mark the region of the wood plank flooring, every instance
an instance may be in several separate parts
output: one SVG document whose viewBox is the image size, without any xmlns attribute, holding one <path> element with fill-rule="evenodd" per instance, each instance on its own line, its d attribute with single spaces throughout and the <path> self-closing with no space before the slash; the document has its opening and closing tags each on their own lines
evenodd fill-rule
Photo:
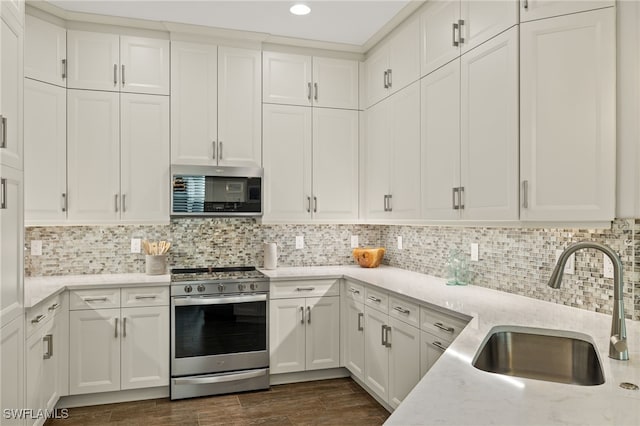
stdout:
<svg viewBox="0 0 640 426">
<path fill-rule="evenodd" d="M 388 412 L 350 378 L 338 379 L 272 386 L 270 390 L 174 401 L 167 399 L 161 399 L 75 408 L 69 410 L 69 419 L 48 420 L 45 426 L 114 425 L 248 425 L 252 424 L 271 425 L 381 425 L 389 416 Z"/>
</svg>

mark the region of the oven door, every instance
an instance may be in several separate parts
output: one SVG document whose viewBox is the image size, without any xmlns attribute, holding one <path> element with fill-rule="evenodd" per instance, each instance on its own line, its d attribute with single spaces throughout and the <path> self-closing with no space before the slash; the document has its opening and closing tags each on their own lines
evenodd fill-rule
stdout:
<svg viewBox="0 0 640 426">
<path fill-rule="evenodd" d="M 171 335 L 171 377 L 269 367 L 268 331 L 268 294 L 251 294 L 253 295 L 179 296 L 172 297 Z"/>
</svg>

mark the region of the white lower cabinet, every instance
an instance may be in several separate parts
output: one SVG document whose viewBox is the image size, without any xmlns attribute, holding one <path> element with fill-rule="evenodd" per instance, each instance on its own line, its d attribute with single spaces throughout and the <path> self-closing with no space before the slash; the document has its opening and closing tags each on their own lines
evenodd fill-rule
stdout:
<svg viewBox="0 0 640 426">
<path fill-rule="evenodd" d="M 358 379 L 363 380 L 364 376 L 365 346 L 364 321 L 364 304 L 351 300 L 346 300 L 345 313 L 343 317 L 344 322 L 342 328 L 344 335 L 344 366 Z"/>
<path fill-rule="evenodd" d="M 24 317 L 20 316 L 4 326 L 0 330 L 0 370 L 2 374 L 2 379 L 0 382 L 0 407 L 3 409 L 18 409 L 24 407 L 24 392 L 25 388 L 24 367 L 25 358 L 24 353 Z M 22 420 L 14 419 L 2 419 L 2 425 L 19 426 L 24 424 Z"/>
<path fill-rule="evenodd" d="M 155 297 L 159 302 L 149 302 L 147 306 L 131 308 L 115 308 L 72 310 L 70 316 L 69 390 L 72 395 L 161 386 L 167 386 L 169 382 L 169 309 L 162 297 Z M 71 294 L 71 299 L 89 301 L 109 297 L 100 295 L 108 290 L 85 290 L 79 295 Z M 164 294 L 165 289 L 161 287 L 150 287 L 145 289 L 145 294 Z"/>
<path fill-rule="evenodd" d="M 449 341 L 437 337 L 432 334 L 422 331 L 420 337 L 420 377 L 424 376 L 427 372 L 444 352 L 450 343 Z"/>
<path fill-rule="evenodd" d="M 420 378 L 420 330 L 394 318 L 389 318 L 389 332 L 388 345 L 390 345 L 389 358 L 389 392 L 388 401 L 392 408 L 397 408 L 403 400 L 418 382 Z"/>
<path fill-rule="evenodd" d="M 383 400 L 387 402 L 389 394 L 389 350 L 385 343 L 385 333 L 388 322 L 388 314 L 382 313 L 365 305 L 365 361 L 364 382 L 366 386 Z"/>
</svg>

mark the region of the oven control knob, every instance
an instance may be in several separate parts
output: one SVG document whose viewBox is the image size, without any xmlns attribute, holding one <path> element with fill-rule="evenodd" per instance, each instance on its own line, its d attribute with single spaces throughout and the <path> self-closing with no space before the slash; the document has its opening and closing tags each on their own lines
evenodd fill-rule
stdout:
<svg viewBox="0 0 640 426">
<path fill-rule="evenodd" d="M 256 290 L 256 285 L 255 283 L 251 283 L 250 285 L 250 289 L 252 290 Z"/>
<path fill-rule="evenodd" d="M 184 288 L 185 293 L 191 293 L 192 291 L 192 286 L 190 285 L 186 285 Z"/>
<path fill-rule="evenodd" d="M 245 285 L 243 284 L 238 284 L 238 290 L 242 292 L 243 291 L 245 290 Z"/>
<path fill-rule="evenodd" d="M 201 284 L 200 283 L 197 287 L 197 291 L 200 292 L 204 292 L 206 289 L 205 285 Z"/>
<path fill-rule="evenodd" d="M 219 284 L 218 286 L 218 290 L 219 292 L 223 292 L 225 288 L 223 284 Z"/>
</svg>

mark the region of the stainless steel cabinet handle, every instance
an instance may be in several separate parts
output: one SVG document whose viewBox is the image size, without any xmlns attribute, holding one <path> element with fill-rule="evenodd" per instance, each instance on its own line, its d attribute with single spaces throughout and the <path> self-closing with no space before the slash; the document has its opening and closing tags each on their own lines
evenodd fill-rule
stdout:
<svg viewBox="0 0 640 426">
<path fill-rule="evenodd" d="M 114 337 L 117 338 L 118 336 L 118 318 L 115 318 Z"/>
<path fill-rule="evenodd" d="M 390 195 L 387 195 L 387 199 L 388 211 L 391 212 L 392 210 L 392 202 L 391 204 L 392 198 L 392 194 L 388 194 Z"/>
<path fill-rule="evenodd" d="M 126 194 L 122 194 L 122 202 L 121 200 L 122 208 L 122 212 L 126 212 Z"/>
<path fill-rule="evenodd" d="M 448 327 L 439 322 L 432 324 L 436 327 L 447 332 L 452 333 L 455 331 L 453 327 Z"/>
<path fill-rule="evenodd" d="M 307 196 L 307 209 L 306 209 L 309 214 L 311 211 L 311 197 Z"/>
<path fill-rule="evenodd" d="M 67 210 L 67 195 L 66 193 L 62 193 L 62 212 L 66 212 Z"/>
<path fill-rule="evenodd" d="M 385 70 L 383 76 L 383 85 L 385 89 L 388 88 L 389 88 L 387 81 L 388 76 L 388 72 L 389 71 Z"/>
<path fill-rule="evenodd" d="M 528 180 L 524 180 L 522 183 L 523 195 L 523 203 L 522 205 L 524 209 L 528 208 Z"/>
<path fill-rule="evenodd" d="M 125 66 L 124 64 L 121 66 L 122 72 L 121 78 L 122 82 L 122 87 L 126 86 L 125 85 Z"/>
<path fill-rule="evenodd" d="M 464 192 L 465 188 L 464 187 L 460 187 L 459 190 L 459 207 L 460 209 L 464 209 L 465 207 Z"/>
<path fill-rule="evenodd" d="M 219 159 L 222 159 L 223 157 L 223 142 L 221 141 L 219 141 L 218 156 Z"/>
<path fill-rule="evenodd" d="M 387 210 L 388 212 L 387 201 L 387 197 L 389 196 L 385 195 L 384 196 L 384 203 L 383 205 L 385 213 Z"/>
<path fill-rule="evenodd" d="M 374 296 L 368 296 L 368 299 L 374 302 L 379 303 L 382 301 L 381 299 Z"/>
<path fill-rule="evenodd" d="M 60 306 L 60 304 L 59 303 L 55 303 L 48 308 L 49 311 L 53 311 L 57 310 Z"/>
<path fill-rule="evenodd" d="M 408 309 L 403 308 L 399 306 L 395 306 L 397 307 L 394 307 L 394 310 L 403 314 L 410 314 L 410 310 Z"/>
<path fill-rule="evenodd" d="M 307 96 L 308 100 L 311 101 L 312 93 L 312 91 L 311 86 L 312 86 L 311 82 L 308 82 L 308 88 L 307 86 L 308 91 Z"/>
<path fill-rule="evenodd" d="M 459 188 L 452 188 L 452 207 L 454 210 L 458 210 L 459 208 L 459 200 L 458 202 L 459 194 Z"/>
<path fill-rule="evenodd" d="M 216 141 L 212 141 L 212 159 L 216 160 L 216 149 L 217 145 Z"/>
<path fill-rule="evenodd" d="M 528 0 L 524 0 L 523 2 L 523 6 L 525 10 L 528 10 Z"/>
<path fill-rule="evenodd" d="M 41 314 L 39 315 L 38 315 L 33 319 L 31 321 L 32 324 L 36 324 L 41 322 L 48 316 L 45 314 Z"/>
<path fill-rule="evenodd" d="M 136 295 L 135 298 L 136 300 L 149 299 L 154 299 L 158 296 L 154 295 Z"/>
<path fill-rule="evenodd" d="M 297 286 L 296 291 L 300 292 L 301 291 L 314 291 L 315 289 L 315 287 L 298 287 Z"/>
<path fill-rule="evenodd" d="M 458 47 L 459 45 L 459 43 L 456 38 L 456 33 L 458 29 L 458 23 L 453 23 L 452 26 L 452 44 L 454 47 Z"/>
<path fill-rule="evenodd" d="M 0 178 L 0 184 L 1 188 L 0 193 L 1 200 L 0 201 L 0 209 L 7 209 L 7 179 L 5 178 Z"/>
<path fill-rule="evenodd" d="M 314 203 L 313 212 L 316 213 L 317 213 L 317 204 L 318 206 L 317 198 L 315 195 L 313 198 Z"/>
<path fill-rule="evenodd" d="M 310 324 L 311 324 L 311 307 L 307 306 L 307 323 Z"/>
<path fill-rule="evenodd" d="M 360 294 L 360 291 L 352 287 L 348 290 L 352 293 L 355 294 Z"/>
<path fill-rule="evenodd" d="M 391 328 L 390 326 L 386 326 L 385 339 L 385 345 L 387 348 L 391 348 L 392 345 L 391 344 L 390 338 Z"/>
<path fill-rule="evenodd" d="M 392 86 L 392 69 L 388 69 L 387 72 L 387 83 L 389 88 L 393 87 Z"/>
<path fill-rule="evenodd" d="M 113 69 L 113 81 L 115 87 L 117 84 L 117 64 L 114 64 Z"/>
<path fill-rule="evenodd" d="M 123 328 L 122 337 L 125 338 L 126 336 L 126 331 L 127 317 L 124 317 L 123 320 Z"/>
<path fill-rule="evenodd" d="M 119 210 L 118 200 L 119 196 L 118 194 L 115 194 L 114 198 L 115 200 L 115 212 L 118 212 Z"/>
<path fill-rule="evenodd" d="M 463 27 L 465 23 L 465 21 L 461 19 L 458 22 L 458 41 L 461 45 L 462 44 L 466 41 L 465 40 L 463 36 Z"/>
<path fill-rule="evenodd" d="M 318 83 L 316 83 L 318 82 L 314 83 L 314 100 L 317 101 L 318 101 Z"/>
<path fill-rule="evenodd" d="M 52 334 L 48 334 L 43 337 L 43 343 L 44 341 L 47 345 L 47 350 L 43 355 L 43 359 L 50 359 L 53 355 L 53 336 Z"/>
<path fill-rule="evenodd" d="M 441 342 L 436 341 L 431 343 L 432 345 L 433 346 L 443 351 L 446 351 L 447 348 L 443 346 Z"/>
<path fill-rule="evenodd" d="M 85 297 L 84 296 L 83 301 L 88 302 L 95 302 L 102 301 L 106 301 L 109 299 L 105 296 L 101 296 L 103 297 Z"/>
<path fill-rule="evenodd" d="M 300 323 L 303 324 L 304 324 L 305 317 L 304 314 L 304 307 L 300 307 L 301 319 Z"/>
<path fill-rule="evenodd" d="M 381 345 L 386 347 L 386 343 L 385 339 L 386 335 L 385 330 L 386 332 L 386 325 L 382 325 L 381 328 Z"/>
<path fill-rule="evenodd" d="M 7 144 L 7 120 L 5 116 L 0 115 L 0 124 L 1 128 L 0 135 L 0 148 L 6 148 Z"/>
<path fill-rule="evenodd" d="M 67 60 L 65 59 L 63 59 L 61 60 L 62 64 L 62 73 L 61 75 L 62 79 L 66 79 L 67 75 Z"/>
<path fill-rule="evenodd" d="M 364 314 L 362 313 L 358 313 L 358 326 L 357 330 L 359 331 L 363 331 L 362 321 Z"/>
</svg>

